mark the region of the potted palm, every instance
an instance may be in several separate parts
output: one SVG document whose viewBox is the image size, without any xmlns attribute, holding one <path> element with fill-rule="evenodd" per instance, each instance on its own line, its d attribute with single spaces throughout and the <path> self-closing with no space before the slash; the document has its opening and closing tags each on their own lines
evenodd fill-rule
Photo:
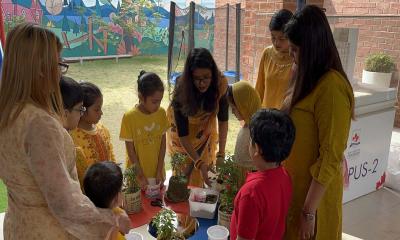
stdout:
<svg viewBox="0 0 400 240">
<path fill-rule="evenodd" d="M 124 205 L 124 209 L 125 209 L 127 213 L 137 213 L 141 211 L 142 210 L 141 191 L 139 184 L 136 178 L 137 177 L 136 170 L 135 166 L 133 165 L 129 167 L 124 171 L 123 191 Z"/>
<path fill-rule="evenodd" d="M 234 204 L 234 200 L 238 192 L 240 187 L 240 183 L 242 182 L 242 177 L 240 169 L 234 160 L 234 156 L 230 155 L 227 155 L 224 163 L 217 167 L 217 182 L 222 185 L 222 190 L 220 193 L 220 205 L 218 211 L 218 225 L 226 226 L 229 230 L 230 225 L 230 221 L 233 210 Z"/>
<path fill-rule="evenodd" d="M 377 53 L 375 54 L 370 54 L 365 61 L 365 67 L 363 71 L 362 78 L 363 83 L 371 84 L 379 87 L 388 88 L 390 84 L 392 76 L 392 73 L 395 69 L 395 63 L 391 57 L 383 53 Z"/>
<path fill-rule="evenodd" d="M 187 187 L 188 183 L 188 179 L 187 178 L 183 172 L 183 170 L 186 160 L 186 155 L 177 152 L 171 155 L 171 166 L 174 174 L 173 175 L 169 180 L 168 188 L 166 193 L 166 197 L 168 201 L 175 202 L 180 202 L 187 201 L 189 197 L 189 190 Z"/>
<path fill-rule="evenodd" d="M 154 236 L 159 240 L 184 240 L 185 238 L 182 234 L 177 231 L 176 224 L 177 221 L 175 212 L 169 209 L 165 208 L 163 208 L 157 215 L 153 217 L 149 225 L 149 230 L 150 234 Z"/>
</svg>

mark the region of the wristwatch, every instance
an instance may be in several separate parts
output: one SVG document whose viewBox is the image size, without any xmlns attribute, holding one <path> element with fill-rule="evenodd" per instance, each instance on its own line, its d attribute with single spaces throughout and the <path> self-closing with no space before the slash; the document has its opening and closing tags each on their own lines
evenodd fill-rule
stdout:
<svg viewBox="0 0 400 240">
<path fill-rule="evenodd" d="M 302 214 L 306 221 L 313 221 L 315 218 L 315 214 L 313 213 L 307 212 L 304 210 L 303 209 Z"/>
</svg>

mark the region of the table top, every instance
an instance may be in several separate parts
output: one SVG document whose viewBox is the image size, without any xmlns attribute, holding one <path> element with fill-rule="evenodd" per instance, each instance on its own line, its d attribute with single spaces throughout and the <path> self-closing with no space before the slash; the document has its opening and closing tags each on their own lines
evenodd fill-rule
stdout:
<svg viewBox="0 0 400 240">
<path fill-rule="evenodd" d="M 161 207 L 151 206 L 151 199 L 148 198 L 147 199 L 143 191 L 142 194 L 142 211 L 138 213 L 134 214 L 129 214 L 133 226 L 135 231 L 141 233 L 145 239 L 155 239 L 149 234 L 147 230 L 148 224 L 151 221 L 152 217 L 156 215 L 161 209 Z M 195 234 L 188 239 L 193 240 L 207 239 L 207 230 L 209 227 L 217 224 L 217 215 L 216 213 L 213 219 L 196 218 L 199 222 L 199 228 Z M 163 201 L 165 206 L 171 209 L 175 212 L 187 215 L 190 215 L 189 205 L 188 201 L 179 203 L 171 203 L 167 201 Z M 161 192 L 164 193 L 164 191 Z"/>
</svg>

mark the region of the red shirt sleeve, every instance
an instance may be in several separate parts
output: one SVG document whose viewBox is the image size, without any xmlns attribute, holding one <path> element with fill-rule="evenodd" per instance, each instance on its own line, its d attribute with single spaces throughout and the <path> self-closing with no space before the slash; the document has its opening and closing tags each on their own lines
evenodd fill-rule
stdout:
<svg viewBox="0 0 400 240">
<path fill-rule="evenodd" d="M 258 206 L 254 200 L 254 198 L 247 194 L 241 197 L 238 202 L 237 208 L 238 212 L 237 217 L 237 235 L 244 238 L 251 239 L 255 239 L 258 231 L 259 221 L 259 217 L 260 210 L 259 212 Z"/>
</svg>

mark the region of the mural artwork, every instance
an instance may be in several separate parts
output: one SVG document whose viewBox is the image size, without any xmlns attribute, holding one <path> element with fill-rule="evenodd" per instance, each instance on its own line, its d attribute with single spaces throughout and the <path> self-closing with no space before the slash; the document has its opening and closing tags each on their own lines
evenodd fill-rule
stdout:
<svg viewBox="0 0 400 240">
<path fill-rule="evenodd" d="M 64 44 L 63 57 L 99 56 L 114 55 L 167 55 L 168 43 L 169 11 L 170 1 L 162 0 L 2 0 L 3 16 L 6 31 L 24 21 L 34 22 L 46 27 L 56 33 Z M 210 32 L 212 21 L 203 21 L 201 25 L 196 28 Z M 214 34 L 200 33 L 209 42 Z"/>
</svg>

